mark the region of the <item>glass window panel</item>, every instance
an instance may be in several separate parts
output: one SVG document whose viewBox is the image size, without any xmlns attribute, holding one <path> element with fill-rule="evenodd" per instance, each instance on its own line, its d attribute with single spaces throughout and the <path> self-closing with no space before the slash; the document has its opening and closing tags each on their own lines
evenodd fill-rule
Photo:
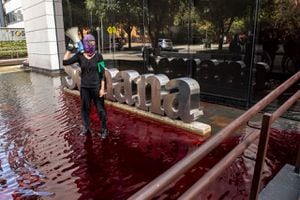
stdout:
<svg viewBox="0 0 300 200">
<path fill-rule="evenodd" d="M 260 5 L 256 5 L 256 2 L 248 0 L 126 0 L 119 1 L 113 0 L 92 0 L 84 1 L 68 0 L 63 2 L 64 24 L 66 29 L 73 26 L 78 26 L 82 32 L 82 27 L 88 27 L 91 33 L 96 37 L 98 49 L 107 61 L 109 67 L 115 67 L 121 70 L 132 69 L 137 71 L 141 74 L 146 73 L 165 73 L 170 79 L 180 77 L 191 77 L 199 82 L 201 89 L 201 96 L 208 100 L 218 100 L 230 104 L 236 104 L 240 106 L 248 106 L 258 99 L 256 95 L 261 91 L 266 91 L 270 75 L 274 72 L 281 71 L 287 74 L 295 73 L 297 65 L 297 56 L 292 55 L 300 45 L 296 45 L 298 40 L 299 20 L 293 20 L 299 18 L 299 8 L 294 1 L 272 1 L 262 0 Z M 257 62 L 264 62 L 268 64 L 270 69 L 263 70 L 267 65 L 260 66 Z M 6 16 L 10 22 L 14 16 Z M 270 70 L 271 74 L 265 71 Z"/>
</svg>

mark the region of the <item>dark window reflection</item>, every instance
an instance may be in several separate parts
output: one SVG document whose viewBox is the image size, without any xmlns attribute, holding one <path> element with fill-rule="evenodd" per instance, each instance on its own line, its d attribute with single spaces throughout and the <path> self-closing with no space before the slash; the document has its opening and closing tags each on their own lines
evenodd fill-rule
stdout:
<svg viewBox="0 0 300 200">
<path fill-rule="evenodd" d="M 102 1 L 89 0 L 84 1 L 68 0 L 63 2 L 65 28 L 73 26 L 88 26 L 97 39 L 99 49 L 103 54 L 110 67 L 116 67 L 120 70 L 132 69 L 142 73 L 165 73 L 170 79 L 180 77 L 191 77 L 198 81 L 201 87 L 201 95 L 203 99 L 248 107 L 250 102 L 255 102 L 267 93 L 271 83 L 280 83 L 290 75 L 299 70 L 299 43 L 300 17 L 299 5 L 294 1 L 288 1 L 262 0 L 260 5 L 256 5 L 254 1 L 246 0 L 128 0 L 118 1 L 114 0 Z M 275 74 L 280 72 L 283 78 L 275 81 Z"/>
</svg>

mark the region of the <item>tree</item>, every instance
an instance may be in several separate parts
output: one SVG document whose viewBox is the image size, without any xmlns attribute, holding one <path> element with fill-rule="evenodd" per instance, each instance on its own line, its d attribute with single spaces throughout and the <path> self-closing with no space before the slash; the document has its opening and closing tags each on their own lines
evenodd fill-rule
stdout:
<svg viewBox="0 0 300 200">
<path fill-rule="evenodd" d="M 85 5 L 87 10 L 92 14 L 94 14 L 99 18 L 107 17 L 106 20 L 109 24 L 113 23 L 114 16 L 113 18 L 113 16 L 115 12 L 120 9 L 119 1 L 115 0 L 85 0 Z"/>
<path fill-rule="evenodd" d="M 142 19 L 143 9 L 142 4 L 140 0 L 121 0 L 120 2 L 119 0 L 119 5 L 120 9 L 116 11 L 116 17 L 118 20 L 118 22 L 121 27 L 123 26 L 128 36 L 128 47 L 131 48 L 131 34 L 134 27 L 135 26 L 140 27 L 142 26 L 139 25 L 143 23 L 141 19 Z"/>
<path fill-rule="evenodd" d="M 197 13 L 196 7 L 192 6 L 191 5 L 191 9 L 189 9 L 189 2 L 181 1 L 180 4 L 178 12 L 175 14 L 174 19 L 174 25 L 184 25 L 188 23 L 196 23 L 200 21 L 200 17 L 198 11 Z"/>
<path fill-rule="evenodd" d="M 131 33 L 133 29 L 133 27 L 139 25 L 139 19 L 142 19 L 142 13 L 143 13 L 141 1 L 139 0 L 85 0 L 86 7 L 90 12 L 94 13 L 97 17 L 105 20 L 109 25 L 113 25 L 113 26 L 117 25 L 120 27 L 124 27 L 125 32 L 127 33 L 128 37 L 129 48 L 131 48 Z"/>
<path fill-rule="evenodd" d="M 147 21 L 148 21 L 147 26 L 148 32 L 153 46 L 157 46 L 157 42 L 158 38 L 162 36 L 166 36 L 170 37 L 170 27 L 174 25 L 174 17 L 176 14 L 178 10 L 180 5 L 180 1 L 176 0 L 148 0 L 146 5 Z"/>
<path fill-rule="evenodd" d="M 64 25 L 66 29 L 71 27 L 74 26 L 85 26 L 87 25 L 89 20 L 89 16 L 87 12 L 83 12 L 82 9 L 84 6 L 84 2 L 82 1 L 69 0 L 65 1 L 62 1 L 63 5 L 64 23 Z"/>
<path fill-rule="evenodd" d="M 250 0 L 217 0 L 203 1 L 197 0 L 199 1 L 195 1 L 195 6 L 198 8 L 201 18 L 210 22 L 214 25 L 218 37 L 219 49 L 222 49 L 223 43 L 223 39 L 228 33 L 230 29 L 233 22 L 237 19 L 242 18 L 252 13 L 250 12 L 252 4 Z"/>
<path fill-rule="evenodd" d="M 283 28 L 287 28 L 292 30 L 296 30 L 296 32 L 300 32 L 300 6 L 299 1 L 295 0 L 262 0 L 261 4 L 260 19 L 261 21 L 266 22 L 270 22 L 272 23 L 274 27 Z"/>
</svg>

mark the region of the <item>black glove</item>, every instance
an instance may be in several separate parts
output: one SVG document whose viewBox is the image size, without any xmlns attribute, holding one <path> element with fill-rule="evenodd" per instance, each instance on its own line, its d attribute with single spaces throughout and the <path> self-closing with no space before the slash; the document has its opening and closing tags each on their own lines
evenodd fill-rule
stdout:
<svg viewBox="0 0 300 200">
<path fill-rule="evenodd" d="M 75 48 L 73 42 L 70 40 L 67 45 L 66 49 L 71 52 L 73 52 Z"/>
</svg>

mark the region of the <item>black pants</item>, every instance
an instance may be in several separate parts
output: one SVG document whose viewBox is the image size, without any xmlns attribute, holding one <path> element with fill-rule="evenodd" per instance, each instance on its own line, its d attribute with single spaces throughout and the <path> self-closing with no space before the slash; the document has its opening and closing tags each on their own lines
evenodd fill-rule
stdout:
<svg viewBox="0 0 300 200">
<path fill-rule="evenodd" d="M 93 100 L 94 103 L 96 107 L 98 115 L 100 121 L 102 121 L 102 128 L 106 129 L 107 127 L 107 123 L 106 113 L 104 105 L 104 97 L 99 97 L 99 88 L 82 88 L 82 86 L 80 90 L 81 102 L 81 114 L 84 124 L 84 125 L 88 130 L 90 126 L 90 115 L 91 101 Z"/>
</svg>

